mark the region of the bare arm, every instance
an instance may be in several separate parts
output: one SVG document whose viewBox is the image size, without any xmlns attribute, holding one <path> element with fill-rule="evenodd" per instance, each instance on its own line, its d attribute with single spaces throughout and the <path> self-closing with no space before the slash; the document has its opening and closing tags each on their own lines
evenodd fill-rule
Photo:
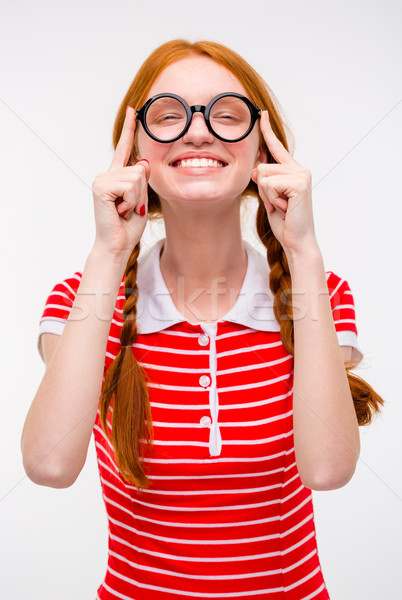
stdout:
<svg viewBox="0 0 402 600">
<path fill-rule="evenodd" d="M 37 391 L 25 421 L 21 441 L 24 468 L 31 480 L 38 484 L 53 487 L 68 487 L 75 481 L 85 463 L 89 443 L 96 415 L 101 390 L 107 341 L 112 317 L 125 266 L 124 260 L 113 261 L 98 250 L 93 249 L 88 257 L 72 309 L 61 336 L 44 333 L 42 337 L 49 336 L 44 347 L 46 371 Z"/>
<path fill-rule="evenodd" d="M 312 201 L 312 179 L 310 170 L 298 163 L 277 137 L 271 126 L 268 111 L 261 111 L 260 129 L 269 150 L 276 164 L 260 163 L 252 173 L 252 180 L 257 183 L 260 196 L 265 205 L 270 226 L 286 255 L 291 275 L 294 336 L 293 430 L 296 461 L 301 479 L 305 486 L 315 490 L 335 489 L 345 485 L 353 475 L 360 452 L 359 427 L 344 362 L 345 351 L 341 351 L 334 323 L 323 260 L 315 234 Z"/>
<path fill-rule="evenodd" d="M 102 385 L 106 347 L 117 296 L 129 256 L 140 240 L 147 221 L 140 208 L 147 207 L 147 184 L 150 174 L 149 161 L 140 161 L 134 166 L 128 164 L 133 143 L 135 127 L 135 110 L 128 106 L 123 128 L 109 171 L 97 175 L 92 186 L 96 227 L 96 237 L 94 245 L 87 259 L 80 284 L 68 319 L 58 342 L 53 339 L 47 339 L 45 353 L 46 371 L 35 396 L 25 421 L 21 441 L 24 468 L 31 480 L 38 484 L 53 487 L 68 487 L 75 481 L 85 463 L 88 447 L 96 416 Z"/>
<path fill-rule="evenodd" d="M 294 327 L 295 356 L 294 361 L 294 436 L 296 459 L 303 484 L 312 489 L 321 490 L 338 488 L 346 484 L 353 475 L 360 452 L 360 444 L 358 423 L 343 361 L 351 355 L 350 347 L 340 348 L 333 320 L 322 257 L 318 250 L 290 262 L 292 286 L 296 293 L 294 304 L 296 308 Z"/>
</svg>

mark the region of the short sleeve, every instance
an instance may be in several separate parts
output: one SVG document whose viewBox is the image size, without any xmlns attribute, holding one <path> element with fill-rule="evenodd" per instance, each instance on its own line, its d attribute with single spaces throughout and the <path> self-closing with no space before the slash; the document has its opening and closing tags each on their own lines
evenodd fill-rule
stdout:
<svg viewBox="0 0 402 600">
<path fill-rule="evenodd" d="M 39 324 L 39 329 L 37 345 L 39 353 L 44 362 L 44 358 L 40 340 L 42 333 L 51 333 L 61 335 L 73 305 L 82 276 L 82 272 L 75 272 L 73 276 L 55 285 L 47 299 L 44 308 Z"/>
<path fill-rule="evenodd" d="M 352 346 L 352 355 L 351 360 L 355 362 L 360 362 L 364 356 L 358 341 L 358 332 L 356 322 L 355 305 L 353 295 L 348 282 L 334 273 L 330 271 L 326 273 L 327 277 L 327 282 L 335 327 L 340 346 Z"/>
</svg>

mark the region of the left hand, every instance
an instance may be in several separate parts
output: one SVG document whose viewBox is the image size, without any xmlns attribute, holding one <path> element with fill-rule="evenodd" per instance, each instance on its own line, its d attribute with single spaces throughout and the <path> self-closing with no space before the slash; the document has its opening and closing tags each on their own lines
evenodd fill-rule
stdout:
<svg viewBox="0 0 402 600">
<path fill-rule="evenodd" d="M 281 244 L 288 258 L 309 249 L 313 245 L 318 246 L 315 235 L 312 206 L 311 172 L 305 167 L 296 162 L 277 137 L 273 131 L 269 120 L 268 111 L 263 111 L 260 120 L 260 127 L 265 141 L 270 152 L 278 164 L 260 163 L 252 173 L 252 180 L 258 185 L 259 195 L 264 203 L 271 228 L 275 236 Z"/>
</svg>

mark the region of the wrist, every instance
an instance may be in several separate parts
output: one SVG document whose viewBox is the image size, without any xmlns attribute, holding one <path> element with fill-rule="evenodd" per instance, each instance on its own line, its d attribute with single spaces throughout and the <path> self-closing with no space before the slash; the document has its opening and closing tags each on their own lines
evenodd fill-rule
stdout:
<svg viewBox="0 0 402 600">
<path fill-rule="evenodd" d="M 290 252 L 286 253 L 288 263 L 290 272 L 291 273 L 302 268 L 321 268 L 324 263 L 322 254 L 317 242 L 313 242 L 308 246 L 296 252 Z"/>
<path fill-rule="evenodd" d="M 121 273 L 121 277 L 123 277 L 129 257 L 127 255 L 120 253 L 115 253 L 111 252 L 95 242 L 88 256 L 87 262 L 88 261 L 102 265 L 103 269 L 107 270 L 109 268 L 117 273 Z"/>
</svg>

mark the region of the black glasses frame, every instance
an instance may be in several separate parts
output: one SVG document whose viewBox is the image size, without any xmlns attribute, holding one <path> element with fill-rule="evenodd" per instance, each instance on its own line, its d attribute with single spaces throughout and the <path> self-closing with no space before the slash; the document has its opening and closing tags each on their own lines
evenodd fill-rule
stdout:
<svg viewBox="0 0 402 600">
<path fill-rule="evenodd" d="M 256 121 L 261 115 L 261 109 L 257 108 L 248 98 L 238 93 L 232 92 L 220 94 L 216 96 L 206 105 L 197 105 L 189 106 L 183 98 L 175 94 L 169 93 L 164 93 L 158 94 L 148 99 L 142 107 L 136 111 L 136 116 L 141 123 L 144 129 L 149 136 L 156 141 L 162 143 L 171 143 L 179 139 L 186 134 L 190 126 L 194 112 L 200 112 L 203 114 L 208 130 L 218 139 L 225 142 L 232 143 L 238 142 L 247 137 L 252 130 Z M 209 118 L 210 112 L 216 101 L 228 96 L 239 98 L 245 102 L 250 112 L 251 119 L 249 128 L 241 137 L 234 139 L 227 139 L 217 134 L 212 127 Z M 146 115 L 152 103 L 156 100 L 163 97 L 173 98 L 179 101 L 185 109 L 187 117 L 187 121 L 185 126 L 181 133 L 177 136 L 168 140 L 162 140 L 154 136 L 148 128 L 146 121 Z"/>
</svg>

